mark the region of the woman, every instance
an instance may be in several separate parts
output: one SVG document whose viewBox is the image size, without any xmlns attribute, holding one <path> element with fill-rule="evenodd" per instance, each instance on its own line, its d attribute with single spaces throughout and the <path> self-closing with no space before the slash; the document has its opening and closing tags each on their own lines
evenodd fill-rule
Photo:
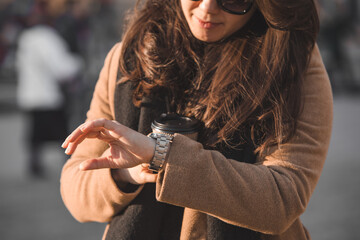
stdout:
<svg viewBox="0 0 360 240">
<path fill-rule="evenodd" d="M 62 145 L 72 157 L 64 167 L 61 179 L 61 189 L 63 200 L 75 218 L 80 221 L 110 222 L 104 236 L 108 239 L 310 239 L 308 232 L 302 225 L 300 219 L 319 178 L 328 148 L 332 121 L 332 96 L 328 78 L 315 42 L 318 29 L 317 13 L 313 1 L 231 0 L 204 0 L 200 1 L 182 0 L 165 1 L 147 0 L 134 15 L 128 26 L 121 44 L 117 44 L 109 53 L 97 84 L 86 122 L 77 128 Z M 159 140 L 145 136 L 151 131 L 150 125 L 154 118 L 166 109 L 166 105 L 178 113 L 197 118 L 204 124 L 197 142 L 178 133 L 163 145 L 166 162 L 156 175 L 145 166 L 155 162 Z"/>
</svg>

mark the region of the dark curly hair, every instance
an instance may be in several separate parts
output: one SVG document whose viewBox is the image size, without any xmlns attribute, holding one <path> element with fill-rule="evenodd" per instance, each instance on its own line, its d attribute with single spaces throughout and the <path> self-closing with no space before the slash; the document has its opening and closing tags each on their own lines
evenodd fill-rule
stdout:
<svg viewBox="0 0 360 240">
<path fill-rule="evenodd" d="M 205 43 L 193 38 L 182 12 L 179 0 L 148 0 L 138 2 L 129 20 L 122 41 L 122 52 L 120 62 L 121 81 L 134 81 L 136 86 L 134 92 L 134 104 L 139 105 L 143 96 L 166 90 L 169 94 L 172 104 L 177 112 L 195 117 L 203 121 L 205 128 L 205 136 L 216 135 L 216 140 L 208 144 L 223 142 L 235 147 L 232 141 L 234 135 L 243 136 L 249 132 L 258 154 L 264 154 L 267 147 L 280 144 L 290 139 L 295 133 L 297 120 L 302 108 L 302 82 L 319 29 L 319 22 L 314 0 L 255 0 L 256 12 L 245 26 L 233 35 L 216 43 Z"/>
</svg>

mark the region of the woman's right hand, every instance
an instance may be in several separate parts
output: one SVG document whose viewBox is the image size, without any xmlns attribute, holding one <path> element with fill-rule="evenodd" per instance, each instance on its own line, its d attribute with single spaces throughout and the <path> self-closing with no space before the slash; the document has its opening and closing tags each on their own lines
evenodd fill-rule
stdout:
<svg viewBox="0 0 360 240">
<path fill-rule="evenodd" d="M 113 169 L 122 168 L 131 168 L 144 163 L 149 163 L 154 154 L 155 144 L 155 140 L 129 128 L 115 121 L 104 119 L 97 119 L 95 120 L 87 121 L 74 130 L 67 138 L 61 146 L 66 149 L 65 153 L 69 155 L 73 153 L 79 144 L 84 140 L 88 138 L 96 138 L 109 144 L 110 150 L 109 155 L 83 161 L 80 166 L 80 170 L 91 170 L 103 168 L 109 168 Z"/>
<path fill-rule="evenodd" d="M 72 154 L 80 143 L 87 138 L 96 138 L 105 142 L 108 143 L 109 147 L 100 157 L 92 159 L 88 159 L 82 162 L 79 167 L 82 171 L 93 170 L 103 168 L 110 168 L 112 172 L 113 177 L 117 182 L 122 183 L 142 184 L 156 181 L 157 174 L 153 174 L 147 167 L 142 167 L 149 163 L 154 153 L 155 145 L 155 141 L 152 139 L 131 129 L 126 127 L 118 122 L 104 119 L 98 119 L 86 122 L 74 130 L 63 143 L 61 147 L 66 148 L 66 154 Z"/>
</svg>

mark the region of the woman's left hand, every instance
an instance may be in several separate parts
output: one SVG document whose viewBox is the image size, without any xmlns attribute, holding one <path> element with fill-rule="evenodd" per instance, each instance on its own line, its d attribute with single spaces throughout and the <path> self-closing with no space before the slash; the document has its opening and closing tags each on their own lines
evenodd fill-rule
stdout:
<svg viewBox="0 0 360 240">
<path fill-rule="evenodd" d="M 144 163 L 149 163 L 153 156 L 155 147 L 155 141 L 152 139 L 125 126 L 115 121 L 104 119 L 98 119 L 96 120 L 88 121 L 78 127 L 69 135 L 62 145 L 62 147 L 66 149 L 65 153 L 71 155 L 82 141 L 87 138 L 96 138 L 108 143 L 110 147 L 110 155 L 108 156 L 85 160 L 80 166 L 80 170 L 88 170 L 104 168 L 110 168 L 114 169 L 121 168 L 131 168 Z"/>
</svg>

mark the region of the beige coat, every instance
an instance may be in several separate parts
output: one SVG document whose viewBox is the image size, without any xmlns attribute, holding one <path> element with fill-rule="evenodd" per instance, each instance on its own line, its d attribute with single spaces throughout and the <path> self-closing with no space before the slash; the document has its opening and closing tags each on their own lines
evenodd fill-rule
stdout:
<svg viewBox="0 0 360 240">
<path fill-rule="evenodd" d="M 295 240 L 311 239 L 300 220 L 300 216 L 305 210 L 320 176 L 327 153 L 331 134 L 333 107 L 331 88 L 317 45 L 311 57 L 304 84 L 304 109 L 299 119 L 296 134 L 290 141 L 277 148 L 273 148 L 265 159 L 257 159 L 257 164 L 249 164 L 227 159 L 217 151 L 204 150 L 202 145 L 182 135 L 175 135 L 167 163 L 156 184 L 156 197 L 158 201 L 185 207 L 184 221 L 182 226 L 181 239 L 203 239 L 206 226 L 202 212 L 215 216 L 228 223 L 247 228 L 263 233 L 262 239 L 281 240 Z M 117 213 L 127 206 L 142 190 L 142 185 L 134 193 L 125 193 L 119 189 L 111 176 L 109 169 L 80 172 L 78 166 L 84 159 L 101 156 L 109 146 L 98 140 L 86 140 L 81 144 L 64 167 L 61 176 L 61 194 L 65 204 L 73 216 L 80 222 L 92 221 L 107 222 Z M 114 119 L 116 109 L 114 109 L 114 93 L 121 45 L 117 43 L 108 55 L 96 86 L 90 108 L 87 114 L 87 119 L 95 119 L 99 118 Z"/>
</svg>

